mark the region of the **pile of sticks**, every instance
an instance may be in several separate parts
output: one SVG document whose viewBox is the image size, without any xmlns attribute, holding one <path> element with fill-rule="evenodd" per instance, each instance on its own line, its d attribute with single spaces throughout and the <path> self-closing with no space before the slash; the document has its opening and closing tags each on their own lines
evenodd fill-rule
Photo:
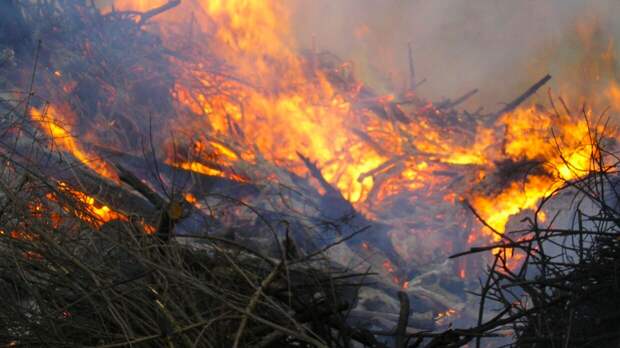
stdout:
<svg viewBox="0 0 620 348">
<path fill-rule="evenodd" d="M 12 20 L 0 24 L 0 86 L 6 91 L 0 101 L 2 140 L 0 147 L 3 165 L 0 225 L 3 231 L 1 253 L 13 261 L 2 270 L 7 313 L 3 318 L 5 343 L 120 346 L 132 343 L 149 345 L 280 346 L 287 344 L 346 347 L 353 341 L 369 346 L 382 346 L 382 340 L 401 348 L 424 336 L 416 331 L 434 329 L 433 313 L 462 305 L 467 299 L 444 288 L 438 280 L 431 290 L 423 285 L 424 280 L 446 275 L 435 263 L 423 271 L 402 259 L 388 238 L 394 220 L 392 205 L 400 204 L 399 197 L 386 200 L 384 207 L 375 207 L 377 219 L 365 218 L 326 180 L 310 154 L 298 155 L 309 175 L 303 178 L 258 157 L 255 163 L 237 163 L 249 173 L 274 172 L 282 181 L 275 183 L 203 175 L 166 165 L 157 152 L 165 142 L 150 130 L 164 128 L 179 109 L 171 95 L 176 80 L 185 76 L 170 68 L 169 60 L 185 60 L 192 49 L 171 51 L 155 33 L 143 29 L 151 18 L 180 4 L 175 0 L 145 13 L 115 11 L 103 16 L 90 1 L 9 1 L 0 7 Z M 493 123 L 533 94 L 551 78 L 547 76 L 495 113 L 457 111 L 457 107 L 477 92 L 473 90 L 455 99 L 431 104 L 413 92 L 421 83 L 412 83 L 409 90 L 388 101 L 365 85 L 351 96 L 356 112 L 393 125 L 404 144 L 401 151 L 384 148 L 381 134 L 367 131 L 361 123 L 355 131 L 360 140 L 390 159 L 359 178 L 374 177 L 375 187 L 365 203 L 371 207 L 381 187 L 403 170 L 407 161 L 433 160 L 440 155 L 419 150 L 405 130 L 408 124 L 426 122 L 445 131 L 445 140 L 473 141 L 478 124 Z M 70 153 L 58 152 L 31 119 L 30 108 L 67 100 L 76 114 L 75 131 L 94 130 L 98 144 L 83 143 L 114 167 L 120 180 L 112 182 L 83 167 Z M 310 52 L 311 69 L 320 69 L 346 95 L 359 84 L 338 58 L 326 53 Z M 380 317 L 376 312 L 353 310 L 355 304 L 363 303 L 371 291 L 379 291 L 395 310 L 382 316 L 384 325 L 352 325 L 350 318 L 360 313 Z M 86 194 L 123 216 L 105 223 L 85 203 L 62 188 L 61 183 Z M 367 267 L 399 280 L 398 284 L 368 284 Z M 242 145 L 243 132 L 231 122 L 231 139 L 216 139 L 232 150 Z M 441 174 L 457 183 L 468 168 L 441 164 Z M 216 82 L 202 89 L 203 95 L 235 95 Z M 229 78 L 221 62 L 206 62 L 211 70 L 223 69 L 217 78 Z M 405 294 L 399 291 L 403 281 L 415 277 L 416 281 Z M 199 209 L 185 198 L 190 193 L 206 206 Z M 472 339 L 483 332 L 477 329 L 456 337 Z M 386 259 L 396 270 L 384 271 Z M 355 262 L 353 270 L 341 265 Z M 348 260 L 338 265 L 333 261 L 340 258 Z M 25 85 L 26 93 L 14 92 Z M 460 231 L 463 246 L 467 235 Z M 107 141 L 114 147 L 100 146 Z"/>
<path fill-rule="evenodd" d="M 501 344 L 501 337 L 509 334 L 515 347 L 616 347 L 620 341 L 617 307 L 620 291 L 618 286 L 620 258 L 620 229 L 617 144 L 610 135 L 614 131 L 604 128 L 608 121 L 599 116 L 597 124 L 591 124 L 591 139 L 594 149 L 591 154 L 589 174 L 580 179 L 569 181 L 543 201 L 530 219 L 528 228 L 507 232 L 498 243 L 484 247 L 477 247 L 453 256 L 458 257 L 501 249 L 488 269 L 488 276 L 482 284 L 479 295 L 481 299 L 477 326 L 463 330 L 450 330 L 438 335 L 429 335 L 425 338 L 430 346 L 445 346 L 456 347 L 468 344 L 476 347 Z M 525 258 L 520 268 L 509 267 L 509 260 L 512 255 L 520 255 Z M 550 221 L 542 222 L 538 216 L 547 208 L 558 212 Z M 486 308 L 498 308 L 492 315 L 484 314 Z M 583 117 L 589 119 L 584 110 Z"/>
</svg>

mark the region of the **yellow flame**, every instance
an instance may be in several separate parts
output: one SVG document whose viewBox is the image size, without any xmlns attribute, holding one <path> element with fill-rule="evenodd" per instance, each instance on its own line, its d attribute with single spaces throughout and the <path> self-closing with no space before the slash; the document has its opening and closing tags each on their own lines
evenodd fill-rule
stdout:
<svg viewBox="0 0 620 348">
<path fill-rule="evenodd" d="M 55 106 L 50 106 L 43 112 L 36 108 L 32 108 L 31 113 L 31 118 L 38 123 L 43 130 L 53 139 L 55 145 L 59 149 L 70 153 L 85 166 L 105 177 L 116 180 L 117 176 L 114 170 L 108 164 L 98 157 L 85 151 L 81 145 L 71 133 L 71 127 L 65 123 L 70 117 L 60 114 Z"/>
<path fill-rule="evenodd" d="M 100 226 L 104 223 L 114 220 L 127 220 L 127 216 L 113 210 L 106 205 L 101 204 L 93 197 L 70 187 L 64 182 L 59 182 L 58 184 L 59 190 L 72 196 L 79 201 L 84 204 L 90 214 L 98 219 L 93 220 L 88 216 L 80 214 L 77 211 L 79 217 L 87 222 L 92 223 L 96 226 Z M 51 200 L 55 198 L 50 195 Z"/>
<path fill-rule="evenodd" d="M 513 182 L 500 192 L 489 195 L 480 194 L 473 197 L 472 204 L 486 222 L 498 232 L 503 233 L 510 218 L 524 210 L 535 208 L 542 198 L 549 195 L 566 181 L 574 180 L 588 174 L 592 168 L 592 159 L 596 154 L 591 133 L 595 131 L 601 134 L 602 128 L 592 130 L 585 120 L 566 115 L 550 115 L 542 112 L 533 107 L 520 108 L 505 116 L 502 122 L 506 128 L 504 150 L 506 155 L 516 160 L 541 160 L 547 173 L 541 174 L 531 173 L 525 181 Z M 493 235 L 493 240 L 499 240 L 501 236 Z"/>
</svg>

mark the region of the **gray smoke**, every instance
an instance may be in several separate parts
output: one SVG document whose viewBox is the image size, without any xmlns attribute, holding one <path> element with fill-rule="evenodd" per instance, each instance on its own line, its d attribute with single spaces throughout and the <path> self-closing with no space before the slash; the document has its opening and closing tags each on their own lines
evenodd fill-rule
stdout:
<svg viewBox="0 0 620 348">
<path fill-rule="evenodd" d="M 551 73 L 554 77 L 551 87 L 555 90 L 576 84 L 590 86 L 591 79 L 598 75 L 599 79 L 615 79 L 616 62 L 613 57 L 602 63 L 598 62 L 602 51 L 608 50 L 620 33 L 620 22 L 613 20 L 613 16 L 620 11 L 620 1 L 610 0 L 523 0 L 519 1 L 485 0 L 338 0 L 293 0 L 295 8 L 292 22 L 301 46 L 310 47 L 314 36 L 318 49 L 326 49 L 354 62 L 361 78 L 384 90 L 402 87 L 408 76 L 407 43 L 411 41 L 418 79 L 426 77 L 429 81 L 420 88 L 420 93 L 433 99 L 457 96 L 472 88 L 480 88 L 480 93 L 468 103 L 472 107 L 483 105 L 490 109 L 498 109 L 498 103 L 508 101 L 546 73 Z"/>
</svg>

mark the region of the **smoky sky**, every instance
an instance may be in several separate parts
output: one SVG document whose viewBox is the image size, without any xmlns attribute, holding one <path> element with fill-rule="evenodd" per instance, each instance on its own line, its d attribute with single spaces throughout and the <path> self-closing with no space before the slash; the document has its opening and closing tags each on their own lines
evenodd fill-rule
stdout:
<svg viewBox="0 0 620 348">
<path fill-rule="evenodd" d="M 567 0 L 390 0 L 291 0 L 294 9 L 291 22 L 300 46 L 309 47 L 315 40 L 317 48 L 328 50 L 354 62 L 360 78 L 386 91 L 400 87 L 405 83 L 407 75 L 407 43 L 411 42 L 417 77 L 429 80 L 420 89 L 420 93 L 432 98 L 455 97 L 473 88 L 480 88 L 480 93 L 467 105 L 483 105 L 490 109 L 497 108 L 500 103 L 510 100 L 546 73 L 554 75 L 550 87 L 558 89 L 577 84 L 589 85 L 588 79 L 615 79 L 615 55 L 603 63 L 598 62 L 603 51 L 615 52 L 614 42 L 620 33 L 620 23 L 613 19 L 620 9 L 620 1 L 610 0 L 587 1 Z"/>
</svg>

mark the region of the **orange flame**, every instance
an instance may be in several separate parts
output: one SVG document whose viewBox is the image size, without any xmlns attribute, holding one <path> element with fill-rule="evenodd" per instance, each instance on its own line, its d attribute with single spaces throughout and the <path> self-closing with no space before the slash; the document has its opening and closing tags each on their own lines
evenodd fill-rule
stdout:
<svg viewBox="0 0 620 348">
<path fill-rule="evenodd" d="M 78 210 L 77 214 L 80 218 L 87 222 L 91 223 L 98 227 L 99 227 L 105 223 L 114 220 L 127 220 L 128 218 L 123 214 L 116 212 L 106 205 L 101 204 L 93 197 L 70 187 L 65 182 L 59 182 L 58 185 L 60 191 L 71 195 L 80 202 L 84 204 L 88 211 L 95 219 L 90 216 L 83 215 Z M 47 197 L 55 201 L 57 199 L 51 194 Z"/>
<path fill-rule="evenodd" d="M 326 179 L 340 190 L 360 211 L 369 212 L 364 202 L 374 190 L 374 204 L 403 190 L 433 190 L 446 184 L 433 174 L 444 165 L 479 166 L 469 185 L 473 186 L 483 181 L 486 175 L 493 172 L 497 160 L 508 158 L 515 160 L 539 160 L 545 163 L 546 173 L 529 175 L 524 182 L 511 182 L 498 192 L 471 191 L 453 192 L 443 195 L 445 201 L 453 203 L 467 196 L 482 218 L 501 234 L 512 216 L 531 208 L 565 181 L 581 177 L 587 173 L 594 149 L 588 136 L 590 129 L 586 122 L 527 107 L 520 108 L 505 116 L 494 125 L 479 125 L 472 136 L 446 132 L 446 127 L 433 123 L 437 119 L 443 117 L 437 106 L 427 103 L 418 108 L 417 113 L 427 115 L 405 125 L 370 117 L 351 102 L 357 97 L 359 86 L 348 90 L 338 89 L 331 81 L 327 72 L 316 68 L 316 57 L 305 60 L 297 52 L 287 9 L 277 1 L 219 0 L 194 0 L 185 3 L 195 14 L 199 28 L 209 34 L 209 53 L 228 65 L 235 79 L 224 79 L 206 69 L 211 63 L 198 57 L 190 64 L 174 61 L 188 81 L 199 81 L 201 89 L 180 79 L 173 94 L 179 102 L 197 114 L 196 118 L 177 127 L 186 131 L 188 127 L 207 130 L 214 138 L 232 138 L 244 148 L 238 156 L 223 156 L 223 161 L 232 165 L 238 160 L 250 161 L 263 157 L 298 174 L 307 172 L 295 153 L 300 152 L 316 160 Z M 205 164 L 200 158 L 188 161 L 170 161 L 174 166 L 210 175 L 227 175 L 221 170 Z M 137 0 L 117 0 L 118 8 L 148 9 L 162 4 L 155 1 Z M 468 242 L 499 240 L 500 236 L 484 229 L 469 236 Z M 393 95 L 377 98 L 387 109 L 402 112 Z M 398 169 L 378 187 L 375 172 L 381 174 L 382 165 L 387 170 Z M 385 151 L 359 140 L 359 130 L 375 139 Z M 203 92 L 217 85 L 229 91 L 233 98 L 225 94 L 208 95 Z M 620 88 L 610 88 L 608 94 L 620 101 Z M 164 14 L 160 22 L 173 21 L 173 14 Z M 555 130 L 556 138 L 551 137 L 550 129 Z M 506 129 L 505 134 L 497 131 L 501 127 Z M 390 272 L 390 264 L 384 266 Z"/>
<path fill-rule="evenodd" d="M 436 324 L 440 326 L 445 324 L 445 323 L 449 318 L 453 317 L 458 313 L 457 310 L 453 309 L 454 308 L 450 308 L 446 310 L 446 311 L 438 313 L 437 314 L 434 318 Z"/>
<path fill-rule="evenodd" d="M 502 122 L 506 128 L 506 142 L 504 148 L 506 155 L 517 160 L 521 159 L 538 160 L 543 161 L 547 173 L 529 175 L 525 181 L 515 181 L 498 193 L 491 195 L 477 195 L 473 197 L 472 204 L 486 222 L 498 232 L 503 233 L 510 217 L 524 210 L 535 208 L 539 201 L 550 194 L 565 182 L 582 177 L 588 174 L 593 167 L 591 162 L 596 153 L 595 145 L 592 138 L 592 131 L 603 135 L 605 131 L 601 128 L 593 129 L 583 120 L 578 120 L 573 117 L 545 114 L 531 107 L 518 109 L 503 118 Z M 502 238 L 498 235 L 491 235 L 496 241 Z"/>
<path fill-rule="evenodd" d="M 71 133 L 71 127 L 66 122 L 72 119 L 69 109 L 65 108 L 64 113 L 59 112 L 58 108 L 54 106 L 50 106 L 43 111 L 36 108 L 32 108 L 31 113 L 31 117 L 33 121 L 37 122 L 40 126 L 50 137 L 54 141 L 54 145 L 59 149 L 70 153 L 85 166 L 96 172 L 104 177 L 116 180 L 117 178 L 115 171 L 105 162 L 100 158 L 87 152 Z"/>
<path fill-rule="evenodd" d="M 361 211 L 370 214 L 369 204 L 378 204 L 406 190 L 429 196 L 441 190 L 444 203 L 452 204 L 466 198 L 485 221 L 500 234 L 504 233 L 511 217 L 532 208 L 566 181 L 582 177 L 591 169 L 591 160 L 596 151 L 589 132 L 596 131 L 585 120 L 532 107 L 518 108 L 491 125 L 481 123 L 469 133 L 448 129 L 450 121 L 440 122 L 444 116 L 437 105 L 422 102 L 414 111 L 404 109 L 393 95 L 373 97 L 372 104 L 384 107 L 388 117 L 377 117 L 365 107 L 360 95 L 361 83 L 351 83 L 342 88 L 335 80 L 347 80 L 351 72 L 350 64 L 321 69 L 315 48 L 307 58 L 299 54 L 292 34 L 289 11 L 279 1 L 217 0 L 188 0 L 182 4 L 208 40 L 196 43 L 191 60 L 170 59 L 179 75 L 172 93 L 179 105 L 193 113 L 187 120 L 179 116 L 171 126 L 179 134 L 191 134 L 188 138 L 195 139 L 191 156 L 181 159 L 170 155 L 166 160 L 168 164 L 203 174 L 223 176 L 238 180 L 248 180 L 228 169 L 240 163 L 266 160 L 299 175 L 308 174 L 297 155 L 298 151 L 316 161 L 326 179 Z M 108 178 L 115 178 L 114 171 L 100 159 L 94 159 L 71 134 L 71 114 L 60 107 L 52 107 L 44 113 L 33 109 L 33 116 L 64 151 L 69 152 L 88 167 Z M 544 173 L 533 173 L 522 181 L 511 181 L 490 193 L 481 189 L 485 179 L 497 169 L 496 162 L 507 159 L 544 162 Z M 434 174 L 450 166 L 473 168 L 464 189 L 445 192 L 446 181 Z M 162 0 L 117 0 L 114 5 L 119 9 L 147 10 L 163 4 Z M 497 241 L 502 237 L 484 228 L 469 235 L 466 243 Z M 156 17 L 166 38 L 165 25 L 181 21 L 178 10 L 174 10 Z M 612 82 L 604 96 L 620 110 L 620 87 Z M 610 52 L 605 52 L 602 65 L 593 64 L 592 71 L 598 76 L 613 57 Z M 395 113 L 407 113 L 416 116 L 413 122 L 394 122 Z M 114 215 L 107 206 L 92 210 L 104 220 Z M 88 205 L 94 205 L 94 198 L 76 192 L 76 197 Z M 224 139 L 237 146 L 234 150 L 213 139 Z M 383 267 L 390 273 L 395 273 L 394 266 L 387 260 Z M 589 39 L 593 34 L 579 27 L 580 35 Z M 359 138 L 366 135 L 376 141 L 374 145 Z M 461 268 L 457 274 L 462 278 L 471 273 Z M 194 196 L 187 196 L 189 203 L 198 204 Z M 363 36 L 366 29 L 360 28 L 358 36 Z M 220 69 L 211 69 L 214 63 Z"/>
</svg>

